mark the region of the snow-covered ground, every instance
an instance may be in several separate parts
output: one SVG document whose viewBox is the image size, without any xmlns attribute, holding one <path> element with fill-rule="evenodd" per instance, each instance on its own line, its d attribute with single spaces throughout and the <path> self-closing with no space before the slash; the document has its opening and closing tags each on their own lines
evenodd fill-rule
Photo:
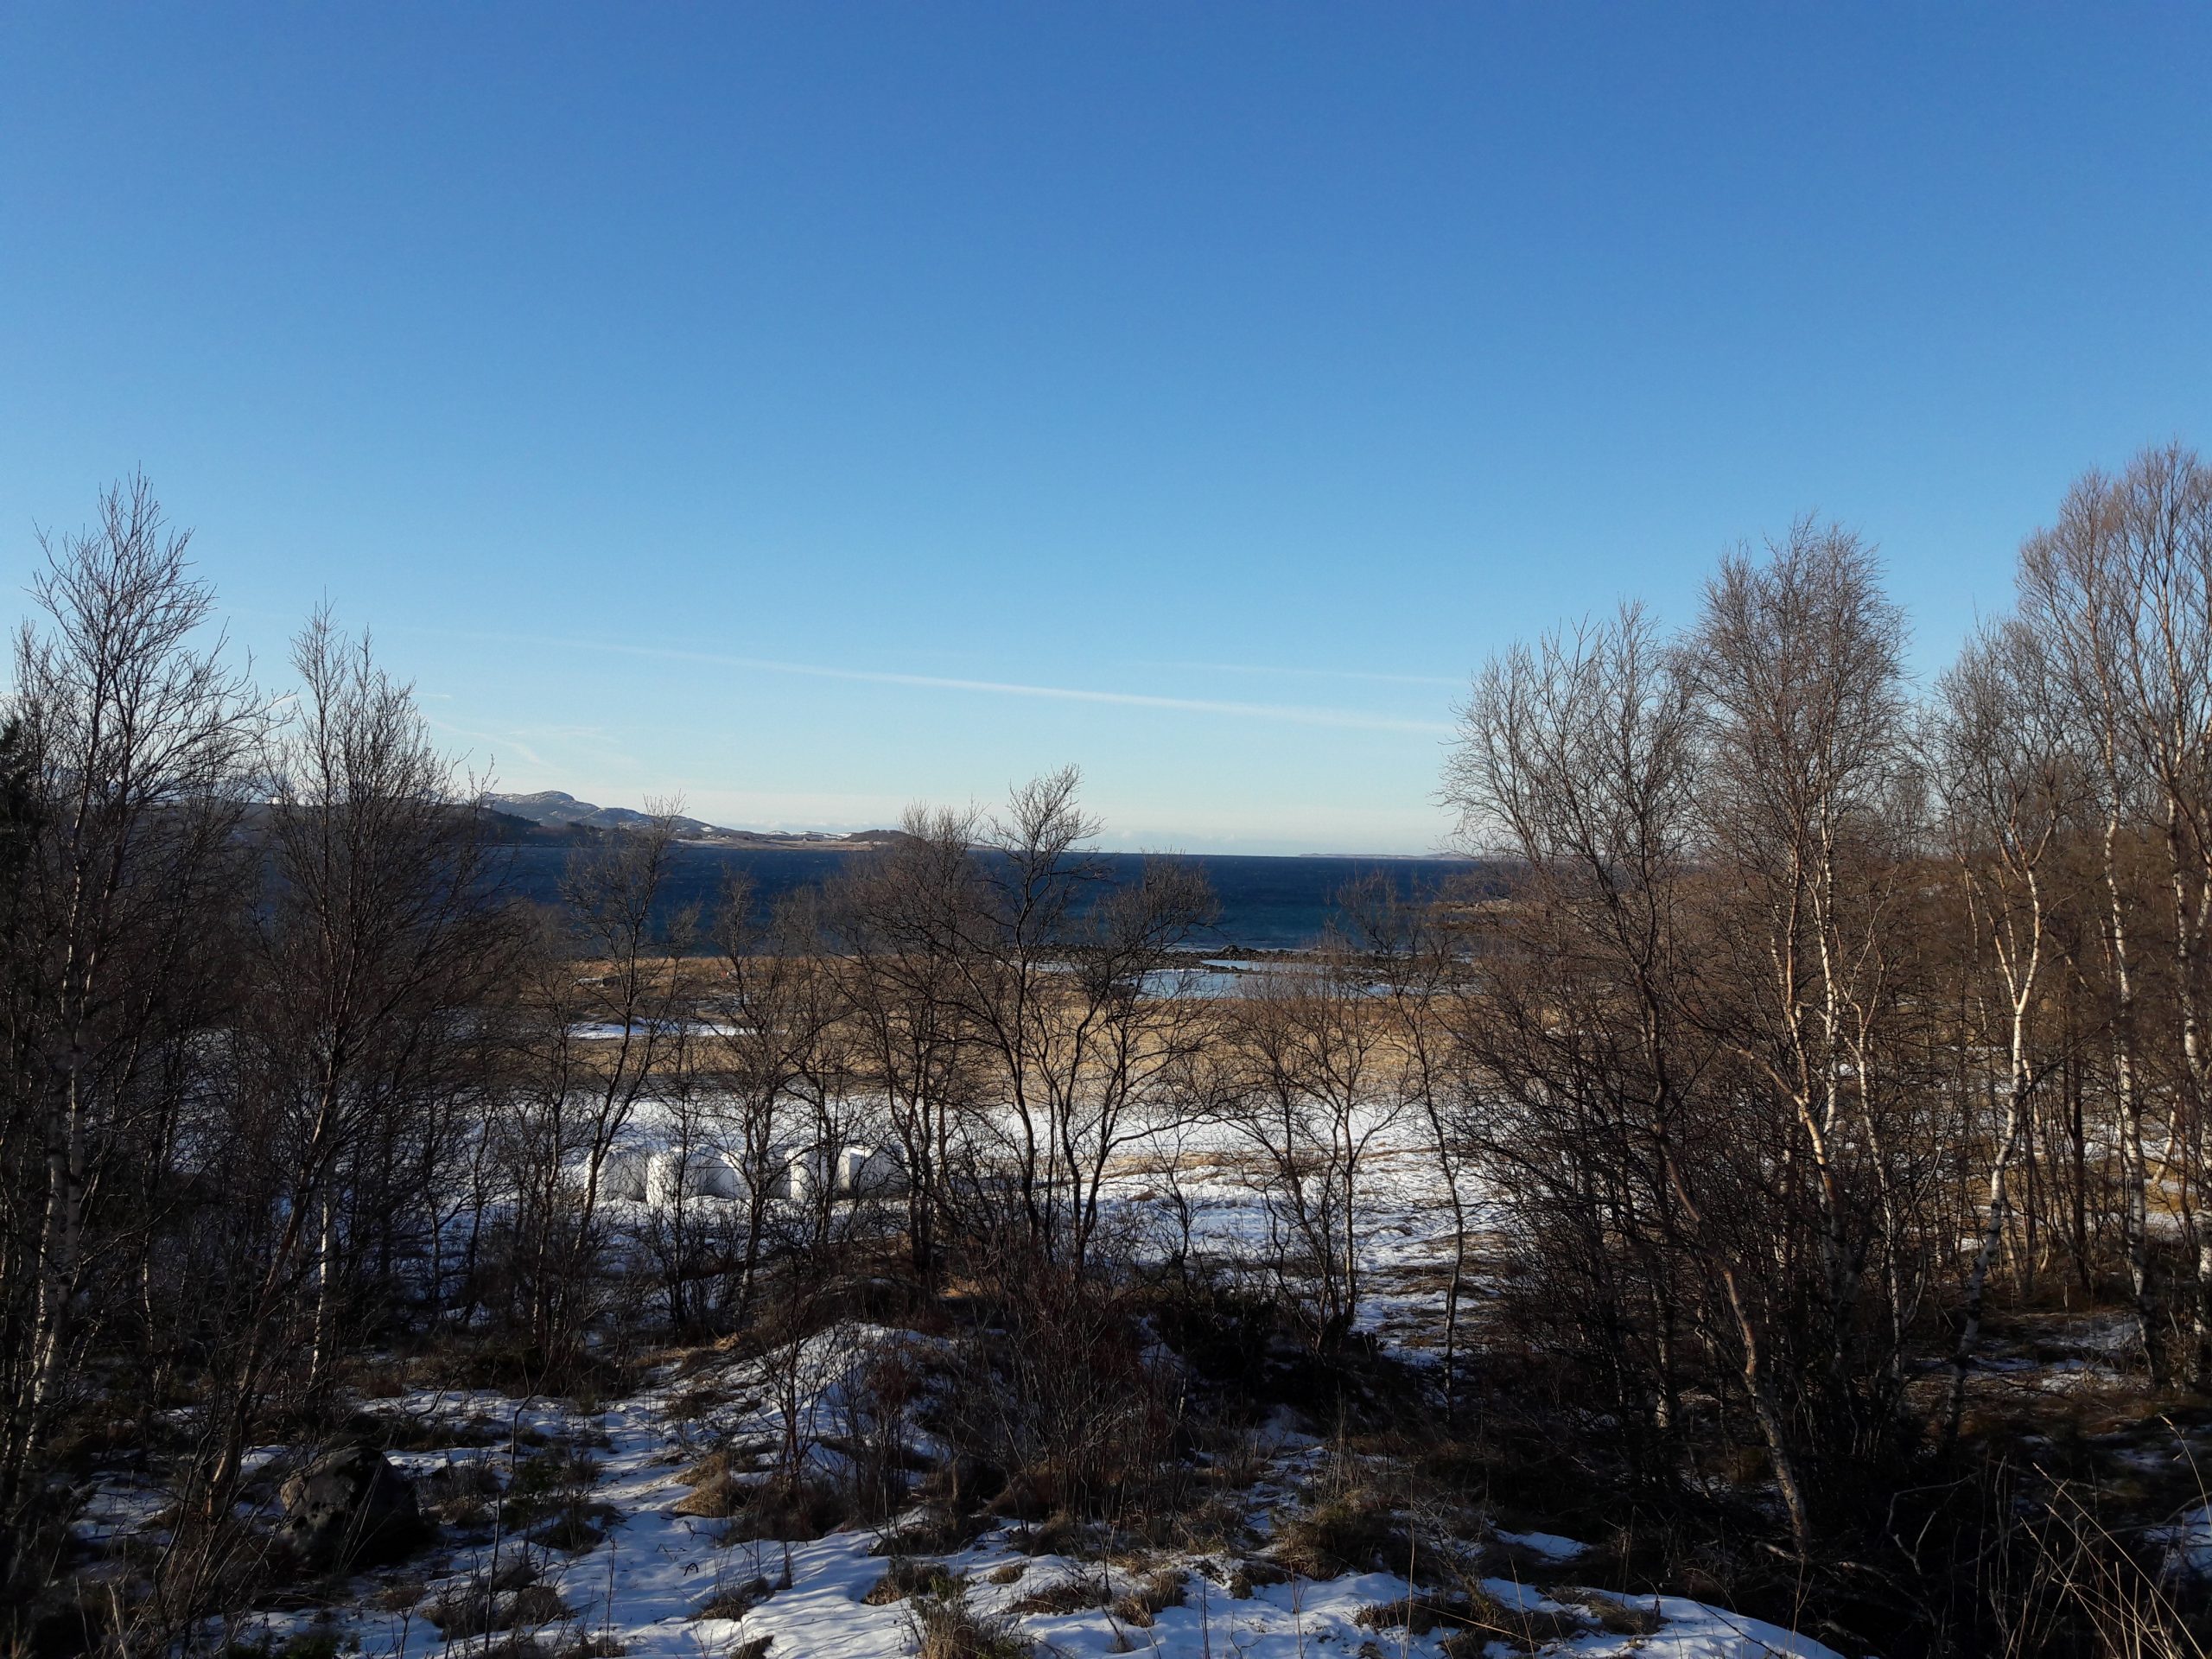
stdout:
<svg viewBox="0 0 2212 1659">
<path fill-rule="evenodd" d="M 362 1575 L 334 1608 L 260 1613 L 231 1637 L 279 1647 L 296 1636 L 326 1637 L 369 1659 L 601 1659 L 616 1653 L 699 1659 L 874 1659 L 917 1651 L 922 1621 L 952 1605 L 1031 1643 L 1039 1657 L 1138 1652 L 1176 1659 L 1433 1659 L 1483 1653 L 1482 1637 L 1404 1611 L 1454 1597 L 1521 1638 L 1488 1649 L 1645 1655 L 1648 1659 L 1834 1659 L 1818 1641 L 1685 1599 L 1618 1602 L 1575 1586 L 1585 1541 L 1546 1532 L 1490 1532 L 1464 1540 L 1467 1565 L 1445 1590 L 1376 1570 L 1307 1579 L 1271 1565 L 1281 1528 L 1325 1481 L 1327 1449 L 1286 1412 L 1260 1437 L 1256 1477 L 1230 1497 L 1242 1511 L 1235 1542 L 1205 1550 L 1132 1550 L 1124 1540 L 1107 1562 L 1048 1552 L 1015 1521 L 1001 1519 L 939 1554 L 892 1542 L 912 1515 L 788 1543 L 741 1540 L 683 1476 L 717 1452 L 743 1482 L 793 1434 L 825 1484 L 849 1472 L 837 1450 L 849 1386 L 872 1359 L 903 1345 L 923 1371 L 944 1355 L 942 1343 L 911 1332 L 848 1322 L 811 1338 L 799 1352 L 743 1358 L 710 1351 L 669 1361 L 638 1391 L 587 1414 L 556 1401 L 446 1389 L 362 1402 L 368 1412 L 410 1419 L 391 1459 L 432 1503 L 447 1494 L 440 1542 L 407 1560 Z M 1454 1230 L 1433 1159 L 1410 1116 L 1380 1139 L 1366 1166 L 1362 1328 L 1408 1355 L 1434 1342 Z M 1133 1146 L 1116 1165 L 1108 1196 L 1122 1239 L 1186 1238 L 1193 1253 L 1226 1262 L 1264 1260 L 1270 1246 L 1255 1159 L 1232 1130 L 1217 1128 L 1162 1147 Z M 159 1528 L 160 1493 L 119 1478 L 95 1491 L 79 1533 L 88 1540 Z M 565 1511 L 582 1522 L 554 1547 L 542 1519 L 501 1505 L 547 1467 L 566 1471 Z M 918 1406 L 899 1425 L 915 1462 L 943 1459 Z M 777 1404 L 779 1372 L 800 1379 L 796 1423 Z M 633 1153 L 651 1153 L 658 1115 L 646 1113 Z M 642 1223 L 646 1205 L 619 1206 Z"/>
<path fill-rule="evenodd" d="M 607 1506 L 603 1540 L 571 1554 L 511 1540 L 452 1549 L 429 1571 L 418 1560 L 362 1577 L 356 1603 L 331 1619 L 299 1613 L 265 1616 L 263 1632 L 277 1640 L 320 1628 L 363 1655 L 428 1659 L 522 1637 L 549 1651 L 725 1659 L 765 1637 L 774 1659 L 881 1659 L 913 1651 L 931 1588 L 897 1596 L 881 1587 L 893 1564 L 885 1544 L 899 1523 L 839 1529 L 810 1542 L 725 1541 L 725 1523 L 678 1512 L 696 1489 L 677 1478 L 711 1446 L 776 1439 L 782 1429 L 758 1364 L 728 1361 L 704 1370 L 671 1368 L 646 1389 L 587 1418 L 552 1404 L 453 1393 L 378 1402 L 378 1409 L 479 1426 L 488 1419 L 553 1449 L 580 1444 L 597 1462 L 589 1501 Z M 1033 1642 L 1040 1656 L 1150 1653 L 1168 1659 L 1308 1659 L 1308 1656 L 1440 1656 L 1448 1624 L 1417 1635 L 1382 1613 L 1416 1593 L 1404 1578 L 1379 1571 L 1251 1584 L 1242 1580 L 1235 1554 L 1171 1553 L 1109 1564 L 1023 1552 L 1020 1527 L 1008 1521 L 957 1549 L 927 1558 L 973 1612 Z M 1508 1617 L 1525 1611 L 1545 1650 L 1589 1656 L 1636 1653 L 1648 1659 L 1832 1659 L 1819 1642 L 1685 1599 L 1583 1602 L 1571 1583 L 1579 1542 L 1549 1535 L 1502 1534 L 1516 1560 L 1548 1561 L 1542 1591 L 1514 1577 L 1487 1576 L 1480 1585 Z M 429 1617 L 441 1604 L 528 1577 L 555 1592 L 505 1635 L 456 1639 Z M 853 1364 L 884 1343 L 920 1339 L 857 1327 L 839 1334 L 822 1357 L 821 1406 L 829 1412 Z M 508 1447 L 471 1445 L 393 1454 L 418 1479 L 449 1465 L 506 1467 Z M 1309 1438 L 1284 1436 L 1268 1490 L 1294 1484 L 1322 1452 Z M 1263 1561 L 1272 1515 L 1258 1508 L 1255 1559 Z M 692 1404 L 702 1392 L 730 1397 L 724 1407 L 700 1415 Z M 1148 1589 L 1156 1608 L 1122 1600 Z"/>
<path fill-rule="evenodd" d="M 1325 1448 L 1285 1420 L 1264 1437 L 1264 1466 L 1241 1497 L 1248 1532 L 1236 1549 L 1122 1554 L 1110 1563 L 1037 1553 L 1019 1522 L 1001 1520 L 955 1549 L 902 1560 L 887 1542 L 913 1516 L 790 1543 L 731 1541 L 728 1523 L 695 1514 L 697 1487 L 678 1478 L 718 1447 L 762 1453 L 785 1441 L 772 1356 L 752 1360 L 698 1356 L 667 1365 L 641 1390 L 583 1417 L 555 1402 L 448 1392 L 370 1402 L 371 1410 L 410 1416 L 408 1444 L 435 1441 L 429 1423 L 454 1424 L 455 1444 L 391 1454 L 427 1493 L 451 1484 L 511 1485 L 517 1465 L 570 1448 L 589 1459 L 584 1503 L 599 1520 L 580 1549 L 551 1549 L 523 1536 L 478 1540 L 363 1577 L 353 1601 L 334 1618 L 270 1614 L 265 1633 L 279 1641 L 314 1629 L 373 1659 L 441 1659 L 522 1639 L 548 1655 L 665 1655 L 699 1659 L 883 1657 L 917 1651 L 920 1621 L 951 1592 L 970 1613 L 1033 1643 L 1040 1658 L 1138 1652 L 1179 1659 L 1435 1658 L 1454 1627 L 1402 1616 L 1408 1599 L 1453 1594 L 1372 1570 L 1311 1580 L 1267 1566 L 1279 1524 L 1320 1477 Z M 1491 1620 L 1526 1621 L 1526 1636 L 1489 1649 L 1646 1655 L 1649 1659 L 1831 1659 L 1818 1641 L 1677 1597 L 1625 1605 L 1576 1591 L 1573 1574 L 1583 1542 L 1548 1533 L 1499 1533 L 1478 1573 Z M 1362 1321 L 1389 1341 L 1434 1323 L 1435 1272 L 1450 1236 L 1426 1155 L 1410 1139 L 1377 1156 L 1370 1171 L 1379 1208 L 1366 1262 L 1371 1292 Z M 906 1344 L 925 1365 L 941 1344 L 911 1332 L 849 1323 L 811 1338 L 794 1370 L 805 1382 L 798 1433 L 825 1480 L 844 1472 L 834 1441 L 849 1382 L 874 1355 Z M 1185 1161 L 1176 1173 L 1199 1249 L 1229 1256 L 1258 1250 L 1266 1236 L 1248 1165 L 1226 1142 Z M 525 1609 L 504 1634 L 456 1636 L 448 1606 L 488 1596 L 489 1605 Z M 1157 1168 L 1134 1156 L 1116 1175 L 1114 1200 L 1135 1218 L 1158 1198 Z M 942 1453 L 918 1419 L 902 1427 L 918 1459 Z M 895 1562 L 923 1587 L 904 1596 L 885 1582 Z M 538 1586 L 525 1605 L 511 1600 L 525 1578 Z M 1484 1652 L 1462 1634 L 1452 1655 Z"/>
</svg>

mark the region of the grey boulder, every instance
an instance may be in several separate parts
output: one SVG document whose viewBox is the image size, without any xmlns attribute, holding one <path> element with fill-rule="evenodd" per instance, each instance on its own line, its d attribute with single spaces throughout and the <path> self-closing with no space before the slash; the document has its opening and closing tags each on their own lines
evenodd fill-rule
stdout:
<svg viewBox="0 0 2212 1659">
<path fill-rule="evenodd" d="M 425 1530 L 413 1484 L 373 1446 L 357 1446 L 332 1450 L 287 1479 L 279 1490 L 284 1516 L 276 1534 L 306 1563 L 319 1567 L 369 1564 L 400 1556 L 419 1541 Z"/>
</svg>

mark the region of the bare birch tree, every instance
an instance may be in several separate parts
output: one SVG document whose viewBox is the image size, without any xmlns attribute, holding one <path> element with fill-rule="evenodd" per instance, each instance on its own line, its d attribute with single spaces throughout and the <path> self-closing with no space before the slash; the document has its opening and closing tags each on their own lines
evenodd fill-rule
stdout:
<svg viewBox="0 0 2212 1659">
<path fill-rule="evenodd" d="M 2015 624 L 1989 629 L 1970 644 L 1942 681 L 1932 768 L 1941 794 L 1945 829 L 1960 872 L 1978 961 L 1986 961 L 1994 976 L 1995 1017 L 1978 1020 L 1957 1035 L 1978 1053 L 1993 1048 L 2004 1056 L 2002 1116 L 1988 1163 L 1986 1193 L 1955 1351 L 1947 1435 L 1958 1434 L 1968 1372 L 1980 1336 L 1987 1281 L 2005 1224 L 2012 1163 L 2030 1126 L 2038 1092 L 2063 1054 L 2044 1010 L 2054 906 L 2062 895 L 2053 874 L 2064 835 L 2076 825 L 2091 772 L 2088 757 L 2077 752 L 2034 635 Z M 1976 987 L 1968 1001 L 1977 1010 L 1991 1004 Z"/>
<path fill-rule="evenodd" d="M 91 530 L 41 539 L 44 562 L 30 588 L 41 620 L 26 623 L 16 640 L 12 709 L 37 817 L 21 868 L 8 1012 L 12 1085 L 0 1155 L 9 1172 L 6 1255 L 0 1257 L 0 1586 L 7 1582 L 40 1520 L 44 1446 L 111 1303 L 93 1292 L 96 1275 L 128 1268 L 129 1238 L 103 1236 L 93 1217 L 97 1196 L 144 1182 L 148 1151 L 170 1147 L 192 1069 L 163 1065 L 188 1037 L 165 1017 L 221 959 L 207 925 L 209 906 L 232 903 L 238 871 L 233 840 L 257 713 L 245 677 L 225 664 L 222 640 L 209 634 L 213 597 L 187 560 L 189 532 L 171 531 L 145 479 L 133 476 L 105 493 Z"/>
</svg>

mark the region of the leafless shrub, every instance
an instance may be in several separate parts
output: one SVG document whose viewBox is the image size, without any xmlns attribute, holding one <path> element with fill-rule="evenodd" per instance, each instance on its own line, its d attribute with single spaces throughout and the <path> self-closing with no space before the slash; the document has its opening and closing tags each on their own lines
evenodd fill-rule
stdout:
<svg viewBox="0 0 2212 1659">
<path fill-rule="evenodd" d="M 1009 1473 L 1008 1485 L 995 1506 L 1005 1512 L 1035 1517 L 1062 1508 L 1094 1515 L 1117 1505 L 1130 1505 L 1168 1469 L 1176 1422 L 1176 1403 L 1164 1379 L 1147 1362 L 1128 1309 L 1109 1287 L 1087 1276 L 1039 1268 L 1001 1277 L 993 1324 L 963 1338 L 945 1427 L 957 1446 Z"/>
</svg>

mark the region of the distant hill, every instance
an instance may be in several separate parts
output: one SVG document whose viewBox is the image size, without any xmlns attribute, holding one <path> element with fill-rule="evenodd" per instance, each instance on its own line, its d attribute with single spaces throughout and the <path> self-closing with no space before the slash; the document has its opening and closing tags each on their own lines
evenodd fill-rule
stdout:
<svg viewBox="0 0 2212 1659">
<path fill-rule="evenodd" d="M 499 817 L 535 828 L 537 836 L 524 830 L 521 838 L 573 837 L 639 830 L 652 821 L 651 815 L 628 808 L 601 807 L 561 791 L 543 791 L 527 794 L 493 794 L 487 798 Z M 761 832 L 733 829 L 680 815 L 674 822 L 683 840 L 737 847 L 833 849 L 886 844 L 901 833 L 895 830 L 867 830 L 840 836 L 820 832 Z"/>
<path fill-rule="evenodd" d="M 639 827 L 650 821 L 648 814 L 625 808 L 602 808 L 561 791 L 546 791 L 525 794 L 493 794 L 488 799 L 503 812 L 541 824 L 582 824 L 590 828 L 612 829 Z M 717 828 L 694 818 L 678 817 L 677 825 L 686 836 L 713 831 Z"/>
</svg>

